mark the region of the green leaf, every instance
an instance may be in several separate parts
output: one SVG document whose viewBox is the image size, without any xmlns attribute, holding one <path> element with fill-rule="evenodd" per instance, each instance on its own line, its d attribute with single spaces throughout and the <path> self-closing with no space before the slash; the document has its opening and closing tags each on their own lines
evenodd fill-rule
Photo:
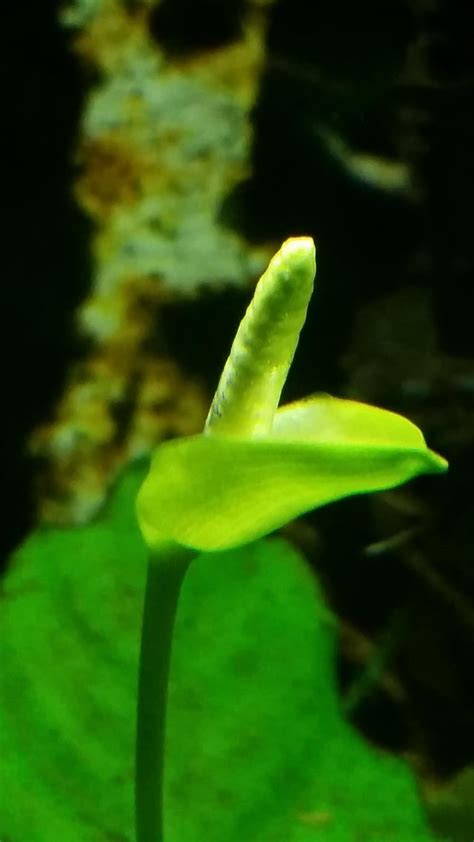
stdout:
<svg viewBox="0 0 474 842">
<path fill-rule="evenodd" d="M 404 763 L 368 746 L 342 718 L 334 674 L 335 624 L 304 561 L 284 541 L 272 539 L 231 551 L 200 556 L 190 567 L 179 608 L 171 676 L 166 785 L 166 831 L 173 842 L 369 842 L 434 842 L 425 824 L 412 775 Z M 0 617 L 0 839 L 14 842 L 133 842 L 133 751 L 139 627 L 146 561 L 144 548 L 133 517 L 133 502 L 144 473 L 135 469 L 122 479 L 107 510 L 95 523 L 76 529 L 42 529 L 32 535 L 16 553 L 3 589 Z"/>
<path fill-rule="evenodd" d="M 376 491 L 393 487 L 423 473 L 434 473 L 446 470 L 447 462 L 427 448 L 421 433 L 415 425 L 397 414 L 354 402 L 320 397 L 283 408 L 277 412 L 272 435 L 263 437 L 243 438 L 202 435 L 165 443 L 157 448 L 149 474 L 139 494 L 137 506 L 140 525 L 146 540 L 153 547 L 169 541 L 204 551 L 230 548 L 262 537 L 307 511 L 350 495 Z"/>
</svg>

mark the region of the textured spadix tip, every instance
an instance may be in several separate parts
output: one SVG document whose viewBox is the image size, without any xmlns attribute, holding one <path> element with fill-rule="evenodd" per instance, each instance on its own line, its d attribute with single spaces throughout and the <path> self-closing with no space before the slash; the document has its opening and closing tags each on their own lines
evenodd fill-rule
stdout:
<svg viewBox="0 0 474 842">
<path fill-rule="evenodd" d="M 316 269 L 315 247 L 314 240 L 310 237 L 301 236 L 303 237 L 293 237 L 286 240 L 282 245 L 277 255 L 282 264 L 287 264 L 292 271 L 304 271 L 314 276 Z"/>
</svg>

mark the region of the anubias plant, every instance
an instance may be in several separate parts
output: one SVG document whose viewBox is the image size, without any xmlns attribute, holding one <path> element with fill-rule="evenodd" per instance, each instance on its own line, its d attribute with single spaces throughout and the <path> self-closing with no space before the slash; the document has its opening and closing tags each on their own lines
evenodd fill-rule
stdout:
<svg viewBox="0 0 474 842">
<path fill-rule="evenodd" d="M 233 548 L 262 537 L 309 510 L 350 495 L 391 488 L 419 474 L 443 472 L 448 466 L 444 459 L 427 448 L 422 433 L 412 422 L 392 412 L 353 401 L 319 395 L 277 408 L 306 314 L 315 276 L 315 248 L 311 237 L 287 239 L 256 286 L 254 297 L 239 328 L 210 409 L 203 434 L 160 444 L 138 497 L 138 521 L 150 552 L 143 618 L 137 718 L 136 779 L 136 842 L 160 842 L 163 838 L 163 779 L 165 720 L 168 674 L 175 616 L 181 585 L 189 564 L 197 553 Z"/>
</svg>

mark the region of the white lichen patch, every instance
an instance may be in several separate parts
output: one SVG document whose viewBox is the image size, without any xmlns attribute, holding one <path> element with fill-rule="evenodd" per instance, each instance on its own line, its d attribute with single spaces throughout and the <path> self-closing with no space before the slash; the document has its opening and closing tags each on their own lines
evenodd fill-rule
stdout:
<svg viewBox="0 0 474 842">
<path fill-rule="evenodd" d="M 248 175 L 251 134 L 250 111 L 256 96 L 264 58 L 266 4 L 249 0 L 240 36 L 232 43 L 192 55 L 168 57 L 151 32 L 150 19 L 155 0 L 74 0 L 61 12 L 62 23 L 71 31 L 73 48 L 86 69 L 98 78 L 86 98 L 77 152 L 80 175 L 75 189 L 79 205 L 92 221 L 92 274 L 89 294 L 77 311 L 77 327 L 87 339 L 87 352 L 77 363 L 50 422 L 34 434 L 31 448 L 46 462 L 40 505 L 43 518 L 57 522 L 84 521 L 98 510 L 115 475 L 130 459 L 148 454 L 161 438 L 191 433 L 201 428 L 209 399 L 197 382 L 190 381 L 164 352 L 155 356 L 147 347 L 166 348 L 165 328 L 160 321 L 161 302 L 185 297 L 193 299 L 203 287 L 250 284 L 256 279 L 268 256 L 266 250 L 253 248 L 220 221 L 221 206 L 232 189 Z M 149 399 L 155 389 L 167 399 Z"/>
</svg>

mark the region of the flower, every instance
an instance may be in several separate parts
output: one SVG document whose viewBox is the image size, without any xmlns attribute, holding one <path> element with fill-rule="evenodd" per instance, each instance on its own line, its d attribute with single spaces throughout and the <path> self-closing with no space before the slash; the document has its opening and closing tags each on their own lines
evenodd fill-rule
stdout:
<svg viewBox="0 0 474 842">
<path fill-rule="evenodd" d="M 222 550 L 243 544 L 268 534 L 303 513 L 346 496 L 391 488 L 423 473 L 445 472 L 448 462 L 428 448 L 420 430 L 413 423 L 395 413 L 359 402 L 318 395 L 278 408 L 279 398 L 293 357 L 311 293 L 315 271 L 315 249 L 311 237 L 287 239 L 256 286 L 254 298 L 240 326 L 225 367 L 202 434 L 159 444 L 137 499 L 138 523 L 151 550 L 170 543 L 198 551 Z"/>
</svg>

